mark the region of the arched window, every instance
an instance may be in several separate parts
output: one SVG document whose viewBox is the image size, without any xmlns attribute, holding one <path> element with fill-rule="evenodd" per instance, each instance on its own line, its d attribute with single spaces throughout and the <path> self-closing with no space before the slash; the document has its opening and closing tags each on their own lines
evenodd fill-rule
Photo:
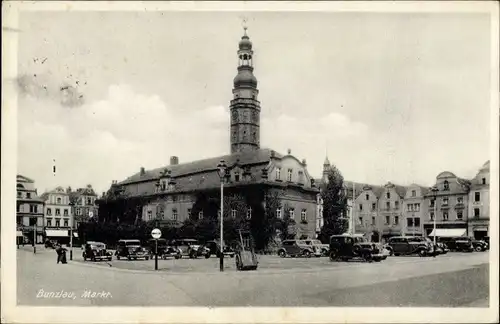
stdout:
<svg viewBox="0 0 500 324">
<path fill-rule="evenodd" d="M 24 186 L 21 184 L 17 184 L 17 188 L 24 189 Z"/>
<path fill-rule="evenodd" d="M 444 190 L 449 190 L 449 183 L 446 179 L 443 184 L 444 186 Z"/>
</svg>

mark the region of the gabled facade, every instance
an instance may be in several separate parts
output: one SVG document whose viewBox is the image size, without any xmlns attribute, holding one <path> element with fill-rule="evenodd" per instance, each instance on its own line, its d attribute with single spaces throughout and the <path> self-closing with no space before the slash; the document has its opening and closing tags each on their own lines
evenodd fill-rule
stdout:
<svg viewBox="0 0 500 324">
<path fill-rule="evenodd" d="M 357 196 L 354 203 L 354 214 L 355 232 L 365 234 L 370 237 L 374 235 L 374 240 L 380 240 L 380 229 L 382 225 L 379 216 L 378 218 L 379 200 L 385 188 L 379 186 L 365 185 Z"/>
<path fill-rule="evenodd" d="M 468 221 L 468 230 L 469 236 L 473 236 L 477 239 L 481 239 L 489 235 L 490 231 L 489 225 L 490 221 L 490 161 L 487 161 L 481 168 L 476 175 L 471 181 L 471 189 L 469 195 L 469 201 L 468 212 L 469 216 Z"/>
<path fill-rule="evenodd" d="M 458 177 L 449 171 L 445 171 L 440 173 L 436 178 L 435 186 L 438 190 L 435 194 L 431 191 L 424 195 L 425 199 L 424 208 L 427 208 L 427 216 L 424 222 L 424 227 L 425 235 L 431 234 L 433 227 L 434 217 L 436 217 L 436 228 L 441 229 L 463 229 L 466 236 L 467 231 L 468 207 L 470 185 L 470 181 Z"/>
<path fill-rule="evenodd" d="M 37 191 L 34 180 L 21 175 L 17 175 L 16 180 L 17 197 L 16 202 L 17 207 L 16 214 L 17 233 L 20 243 L 25 242 L 33 242 L 34 239 L 37 244 L 43 242 L 44 220 L 44 200 L 37 196 Z"/>
<path fill-rule="evenodd" d="M 379 221 L 379 226 L 383 238 L 388 238 L 392 236 L 396 236 L 403 235 L 404 231 L 404 222 L 402 209 L 404 199 L 406 192 L 406 187 L 398 185 L 389 182 L 384 186 L 379 198 L 378 203 L 380 220 Z"/>
<path fill-rule="evenodd" d="M 45 235 L 47 239 L 55 239 L 67 244 L 69 241 L 70 230 L 73 225 L 73 216 L 69 194 L 63 187 L 58 187 L 41 195 L 45 202 Z"/>
<path fill-rule="evenodd" d="M 96 203 L 97 195 L 91 185 L 88 185 L 84 188 L 79 188 L 75 191 L 70 191 L 69 194 L 70 202 L 72 203 L 71 207 L 74 218 L 74 228 L 77 228 L 79 222 L 87 221 L 93 217 L 98 217 L 98 207 Z"/>
<path fill-rule="evenodd" d="M 423 222 L 426 218 L 427 212 L 427 208 L 425 208 L 425 195 L 428 193 L 429 189 L 423 186 L 417 184 L 413 184 L 407 187 L 404 199 L 403 206 L 403 214 L 405 220 L 403 224 L 403 229 L 404 235 L 411 236 L 424 236 L 423 226 Z"/>
</svg>

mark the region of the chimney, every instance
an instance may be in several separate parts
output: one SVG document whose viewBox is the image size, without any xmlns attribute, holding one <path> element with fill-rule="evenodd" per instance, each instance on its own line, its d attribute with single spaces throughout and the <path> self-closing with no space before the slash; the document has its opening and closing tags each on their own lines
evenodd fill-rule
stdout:
<svg viewBox="0 0 500 324">
<path fill-rule="evenodd" d="M 287 151 L 288 155 L 291 155 L 291 149 L 288 149 Z"/>
<path fill-rule="evenodd" d="M 170 159 L 170 165 L 177 165 L 179 164 L 179 160 L 177 156 L 171 156 Z"/>
<path fill-rule="evenodd" d="M 142 167 L 140 169 L 140 174 L 141 176 L 145 175 L 145 169 L 146 168 Z"/>
</svg>

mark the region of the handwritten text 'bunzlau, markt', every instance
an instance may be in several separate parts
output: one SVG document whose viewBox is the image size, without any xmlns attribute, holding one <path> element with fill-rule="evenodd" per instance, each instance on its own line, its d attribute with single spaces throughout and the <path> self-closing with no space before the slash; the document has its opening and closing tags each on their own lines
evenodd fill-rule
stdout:
<svg viewBox="0 0 500 324">
<path fill-rule="evenodd" d="M 77 297 L 85 299 L 103 299 L 112 298 L 112 293 L 104 291 L 99 291 L 85 290 L 80 294 L 73 292 L 63 291 L 65 290 L 57 291 L 45 291 L 41 288 L 36 295 L 37 298 L 60 299 L 76 299 Z"/>
</svg>

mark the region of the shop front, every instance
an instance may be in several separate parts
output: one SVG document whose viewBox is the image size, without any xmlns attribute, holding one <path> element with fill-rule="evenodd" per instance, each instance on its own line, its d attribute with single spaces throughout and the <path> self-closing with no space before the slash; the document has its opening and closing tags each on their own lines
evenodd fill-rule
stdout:
<svg viewBox="0 0 500 324">
<path fill-rule="evenodd" d="M 461 223 L 436 223 L 436 232 L 434 232 L 434 225 L 432 222 L 424 223 L 424 232 L 427 237 L 434 236 L 435 233 L 439 237 L 465 236 L 466 236 L 470 233 L 467 233 L 467 226 L 465 222 Z"/>
</svg>

